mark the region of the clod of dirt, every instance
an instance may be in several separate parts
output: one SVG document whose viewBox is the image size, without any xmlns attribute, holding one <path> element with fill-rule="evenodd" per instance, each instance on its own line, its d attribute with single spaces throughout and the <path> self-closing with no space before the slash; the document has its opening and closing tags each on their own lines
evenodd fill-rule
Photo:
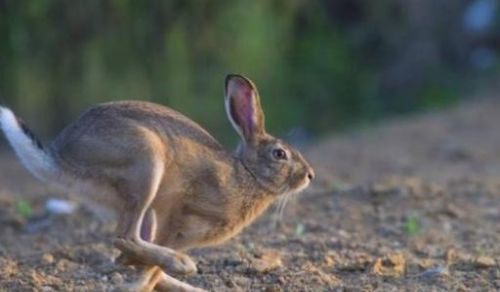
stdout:
<svg viewBox="0 0 500 292">
<path fill-rule="evenodd" d="M 243 276 L 237 275 L 236 276 L 232 276 L 230 280 L 236 286 L 233 288 L 242 287 L 249 287 L 251 283 L 251 279 L 248 278 Z"/>
<path fill-rule="evenodd" d="M 322 269 L 317 267 L 317 266 L 310 262 L 307 262 L 303 267 L 304 271 L 300 273 L 306 273 L 311 281 L 314 282 L 318 283 L 324 287 L 330 287 L 338 285 L 340 281 L 336 276 L 330 273 L 325 273 Z"/>
<path fill-rule="evenodd" d="M 396 195 L 407 195 L 409 190 L 401 186 L 399 178 L 394 177 L 390 177 L 388 178 L 383 179 L 385 180 L 373 182 L 370 187 L 370 190 L 373 195 L 382 196 L 391 195 L 395 194 Z"/>
<path fill-rule="evenodd" d="M 490 257 L 484 256 L 480 256 L 474 259 L 474 265 L 478 268 L 490 268 L 496 266 L 496 263 L 494 259 Z"/>
<path fill-rule="evenodd" d="M 8 279 L 13 276 L 14 276 L 19 273 L 18 263 L 14 261 L 7 258 L 0 258 L 0 280 L 3 279 Z"/>
<path fill-rule="evenodd" d="M 426 270 L 436 265 L 436 261 L 432 259 L 422 259 L 417 262 L 418 267 L 422 269 Z"/>
<path fill-rule="evenodd" d="M 447 250 L 445 254 L 445 260 L 448 265 L 452 264 L 457 261 L 457 260 L 459 256 L 456 250 L 452 248 L 451 248 Z"/>
<path fill-rule="evenodd" d="M 276 251 L 266 251 L 261 254 L 257 256 L 258 257 L 251 260 L 251 265 L 253 269 L 259 273 L 265 273 L 269 272 L 269 271 L 279 267 L 282 266 L 281 255 Z"/>
<path fill-rule="evenodd" d="M 360 255 L 355 258 L 355 259 L 345 262 L 344 262 L 339 265 L 339 269 L 343 271 L 348 271 L 352 272 L 357 271 L 365 271 L 370 265 L 373 261 L 372 258 L 366 255 Z"/>
<path fill-rule="evenodd" d="M 322 266 L 326 268 L 329 268 L 334 266 L 335 264 L 335 260 L 333 255 L 326 254 L 323 260 Z"/>
<path fill-rule="evenodd" d="M 464 211 L 454 204 L 452 203 L 450 203 L 446 205 L 443 211 L 443 213 L 451 217 L 456 218 L 464 218 L 466 214 L 465 215 L 465 211 Z"/>
<path fill-rule="evenodd" d="M 117 284 L 123 284 L 124 282 L 124 278 L 120 273 L 116 272 L 114 272 L 111 276 L 111 282 L 116 285 Z"/>
<path fill-rule="evenodd" d="M 28 275 L 30 279 L 35 285 L 39 287 L 50 286 L 54 286 L 59 287 L 63 286 L 63 283 L 61 279 L 57 277 L 43 273 L 36 272 L 35 270 L 31 270 L 28 274 Z"/>
<path fill-rule="evenodd" d="M 397 253 L 389 255 L 379 258 L 377 258 L 371 267 L 370 272 L 375 275 L 387 277 L 400 277 L 404 275 L 405 271 L 406 261 L 404 257 L 401 253 Z"/>
<path fill-rule="evenodd" d="M 75 263 L 66 259 L 62 259 L 58 261 L 56 265 L 56 269 L 59 271 L 72 271 L 77 269 L 78 267 L 79 266 Z"/>
<path fill-rule="evenodd" d="M 54 258 L 52 254 L 48 253 L 44 253 L 42 256 L 41 260 L 42 264 L 47 265 L 49 265 L 53 263 L 54 262 Z"/>
</svg>

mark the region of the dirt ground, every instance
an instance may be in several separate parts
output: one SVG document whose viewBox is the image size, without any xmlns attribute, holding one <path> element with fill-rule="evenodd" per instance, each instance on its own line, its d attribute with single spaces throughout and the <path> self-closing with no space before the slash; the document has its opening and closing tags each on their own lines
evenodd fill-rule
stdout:
<svg viewBox="0 0 500 292">
<path fill-rule="evenodd" d="M 380 125 L 335 136 L 324 140 L 311 147 L 306 153 L 316 170 L 317 179 L 312 186 L 289 203 L 281 219 L 275 208 L 271 208 L 266 214 L 240 235 L 222 246 L 192 251 L 191 255 L 199 263 L 198 275 L 182 279 L 211 291 L 407 291 L 489 291 L 500 290 L 500 99 L 478 99 L 445 112 L 434 112 L 403 119 L 394 119 Z M 134 268 L 113 265 L 113 259 L 119 254 L 110 244 L 113 224 L 100 219 L 84 207 L 69 215 L 48 215 L 43 207 L 48 197 L 65 197 L 54 192 L 34 180 L 16 161 L 11 150 L 5 150 L 0 156 L 0 291 L 105 291 L 134 277 Z"/>
</svg>

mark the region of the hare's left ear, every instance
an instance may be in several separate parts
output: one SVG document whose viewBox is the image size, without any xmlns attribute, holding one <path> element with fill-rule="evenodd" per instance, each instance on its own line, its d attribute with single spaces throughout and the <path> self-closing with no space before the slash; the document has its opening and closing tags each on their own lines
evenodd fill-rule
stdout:
<svg viewBox="0 0 500 292">
<path fill-rule="evenodd" d="M 265 134 L 264 119 L 264 114 L 261 106 L 258 92 L 256 87 L 251 80 L 241 75 L 231 74 L 226 76 L 225 85 L 225 106 L 228 117 L 235 129 L 247 145 L 256 145 L 260 138 Z"/>
</svg>

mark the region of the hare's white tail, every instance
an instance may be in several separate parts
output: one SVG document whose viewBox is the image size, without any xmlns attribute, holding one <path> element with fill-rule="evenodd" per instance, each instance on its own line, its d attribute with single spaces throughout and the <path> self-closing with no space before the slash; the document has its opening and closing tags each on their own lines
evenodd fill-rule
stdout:
<svg viewBox="0 0 500 292">
<path fill-rule="evenodd" d="M 23 164 L 34 176 L 43 181 L 52 182 L 58 177 L 59 169 L 53 158 L 31 131 L 26 127 L 24 123 L 17 118 L 10 109 L 0 106 L 0 126 L 15 152 Z"/>
</svg>

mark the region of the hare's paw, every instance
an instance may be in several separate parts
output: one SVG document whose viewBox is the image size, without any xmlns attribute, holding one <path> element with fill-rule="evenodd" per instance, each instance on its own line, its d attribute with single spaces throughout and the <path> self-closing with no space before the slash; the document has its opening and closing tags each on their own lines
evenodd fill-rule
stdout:
<svg viewBox="0 0 500 292">
<path fill-rule="evenodd" d="M 164 273 L 162 273 L 161 277 L 157 283 L 155 287 L 156 292 L 157 291 L 171 291 L 194 292 L 206 292 L 208 291 L 197 287 L 195 287 L 187 283 L 179 280 L 171 276 Z"/>
<path fill-rule="evenodd" d="M 160 246 L 149 242 L 129 240 L 121 238 L 117 238 L 114 241 L 114 246 L 121 250 L 123 254 L 145 264 L 156 265 L 161 267 L 165 272 L 181 275 L 189 275 L 197 272 L 197 267 L 193 260 L 188 256 L 167 247 Z"/>
<path fill-rule="evenodd" d="M 196 264 L 190 257 L 186 255 L 181 253 L 177 253 L 175 256 L 173 263 L 171 263 L 171 267 L 167 266 L 164 267 L 166 271 L 176 274 L 185 275 L 192 275 L 197 273 L 197 268 Z"/>
</svg>

